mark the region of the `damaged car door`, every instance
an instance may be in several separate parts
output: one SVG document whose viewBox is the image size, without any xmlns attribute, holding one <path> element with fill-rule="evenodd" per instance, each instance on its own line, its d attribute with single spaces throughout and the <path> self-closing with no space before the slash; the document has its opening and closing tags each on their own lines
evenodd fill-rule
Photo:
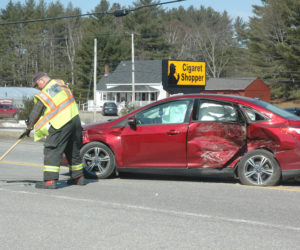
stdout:
<svg viewBox="0 0 300 250">
<path fill-rule="evenodd" d="M 122 157 L 123 161 L 122 166 L 127 167 L 158 168 L 187 168 L 186 155 L 186 140 L 192 106 L 192 99 L 183 99 L 162 103 L 143 110 L 139 112 L 133 117 L 129 118 L 135 121 L 130 127 L 125 127 L 122 133 Z"/>
<path fill-rule="evenodd" d="M 246 124 L 237 106 L 230 103 L 205 99 L 197 99 L 198 104 L 194 104 L 194 113 L 189 128 L 187 140 L 187 159 L 189 168 L 219 168 L 226 167 L 240 155 L 246 143 Z"/>
</svg>

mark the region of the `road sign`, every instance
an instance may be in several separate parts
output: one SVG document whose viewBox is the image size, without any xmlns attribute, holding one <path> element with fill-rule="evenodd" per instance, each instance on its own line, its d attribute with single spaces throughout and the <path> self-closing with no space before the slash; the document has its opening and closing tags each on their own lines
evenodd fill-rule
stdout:
<svg viewBox="0 0 300 250">
<path fill-rule="evenodd" d="M 188 61 L 170 60 L 164 60 L 162 64 L 162 78 L 164 89 L 170 93 L 174 94 L 175 93 L 198 93 L 204 90 L 206 82 L 205 73 L 205 62 Z"/>
</svg>

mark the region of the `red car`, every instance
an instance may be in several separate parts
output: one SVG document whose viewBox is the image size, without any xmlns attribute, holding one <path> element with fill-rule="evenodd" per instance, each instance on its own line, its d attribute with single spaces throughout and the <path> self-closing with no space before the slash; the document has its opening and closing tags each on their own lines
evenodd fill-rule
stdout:
<svg viewBox="0 0 300 250">
<path fill-rule="evenodd" d="M 17 120 L 18 120 L 19 116 L 19 109 L 13 105 L 9 104 L 0 104 L 0 117 L 3 118 L 13 118 Z"/>
<path fill-rule="evenodd" d="M 119 171 L 146 170 L 160 170 L 205 171 L 214 171 L 230 173 L 239 179 L 242 184 L 253 185 L 277 185 L 283 177 L 294 177 L 300 175 L 300 117 L 263 101 L 255 99 L 237 96 L 196 94 L 194 95 L 179 95 L 162 100 L 139 109 L 118 119 L 108 122 L 91 124 L 84 127 L 83 134 L 83 144 L 81 151 L 86 175 L 91 177 L 106 178 Z"/>
</svg>

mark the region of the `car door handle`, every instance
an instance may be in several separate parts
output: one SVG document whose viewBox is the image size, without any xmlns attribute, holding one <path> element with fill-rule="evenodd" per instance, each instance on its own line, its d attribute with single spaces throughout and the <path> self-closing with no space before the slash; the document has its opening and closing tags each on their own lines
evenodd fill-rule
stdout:
<svg viewBox="0 0 300 250">
<path fill-rule="evenodd" d="M 175 130 L 171 130 L 166 133 L 169 135 L 176 135 L 180 134 L 180 131 Z"/>
</svg>

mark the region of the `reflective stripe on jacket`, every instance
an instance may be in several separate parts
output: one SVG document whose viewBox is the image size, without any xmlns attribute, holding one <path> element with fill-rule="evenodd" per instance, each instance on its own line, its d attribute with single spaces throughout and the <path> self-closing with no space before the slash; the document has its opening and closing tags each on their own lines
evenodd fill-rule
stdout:
<svg viewBox="0 0 300 250">
<path fill-rule="evenodd" d="M 44 104 L 46 108 L 43 115 L 40 118 L 35 124 L 34 129 L 35 127 L 34 141 L 37 141 L 46 136 L 48 136 L 48 132 L 49 122 L 56 130 L 62 127 L 74 117 L 79 114 L 77 106 L 74 98 L 70 90 L 66 84 L 61 80 L 52 79 L 48 82 L 46 86 L 42 89 L 40 93 L 36 94 L 34 98 L 35 104 L 38 98 Z"/>
</svg>

